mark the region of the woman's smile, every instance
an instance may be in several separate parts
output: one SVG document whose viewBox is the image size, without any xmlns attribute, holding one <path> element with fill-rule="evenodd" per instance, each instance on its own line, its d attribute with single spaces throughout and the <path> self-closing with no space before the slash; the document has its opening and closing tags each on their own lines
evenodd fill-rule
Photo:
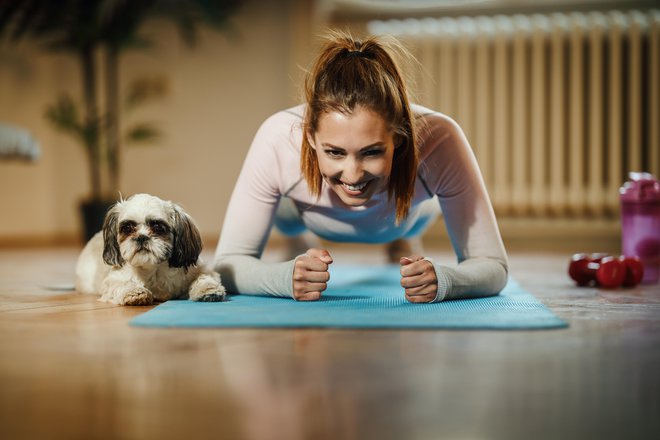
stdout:
<svg viewBox="0 0 660 440">
<path fill-rule="evenodd" d="M 336 111 L 325 113 L 320 117 L 314 143 L 321 174 L 330 187 L 347 206 L 361 206 L 371 199 L 375 193 L 386 190 L 391 172 L 394 149 L 393 134 L 382 117 L 369 109 L 359 106 L 350 113 Z"/>
<path fill-rule="evenodd" d="M 349 184 L 349 183 L 339 181 L 348 193 L 352 195 L 357 195 L 362 194 L 363 190 L 366 188 L 369 183 L 370 182 L 365 182 L 353 184 Z"/>
</svg>

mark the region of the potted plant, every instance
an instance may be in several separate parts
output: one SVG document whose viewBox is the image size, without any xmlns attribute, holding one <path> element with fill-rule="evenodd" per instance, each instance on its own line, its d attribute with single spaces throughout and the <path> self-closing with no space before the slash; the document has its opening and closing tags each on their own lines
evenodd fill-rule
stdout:
<svg viewBox="0 0 660 440">
<path fill-rule="evenodd" d="M 122 130 L 122 119 L 130 109 L 151 99 L 163 96 L 167 88 L 161 78 L 140 79 L 130 85 L 123 101 L 126 106 L 122 106 L 120 74 L 121 53 L 129 49 L 148 47 L 149 42 L 140 36 L 140 29 L 148 19 L 159 17 L 171 20 L 178 26 L 182 38 L 189 45 L 195 44 L 197 28 L 203 23 L 217 29 L 225 29 L 229 18 L 238 8 L 241 0 L 143 0 L 135 2 L 123 0 L 0 0 L 0 38 L 15 42 L 24 38 L 31 38 L 43 42 L 47 50 L 64 52 L 73 55 L 78 60 L 81 71 L 82 108 L 69 95 L 62 95 L 46 111 L 46 117 L 60 129 L 74 136 L 84 148 L 89 166 L 90 194 L 81 204 L 83 212 L 96 213 L 97 219 L 85 220 L 84 239 L 88 238 L 99 230 L 107 208 L 119 193 L 123 147 L 128 142 L 156 140 L 159 133 L 155 126 L 143 123 Z M 99 110 L 97 91 L 99 84 L 104 93 L 104 108 Z M 101 55 L 104 76 L 98 75 L 97 55 Z M 106 183 L 102 176 L 108 176 Z"/>
<path fill-rule="evenodd" d="M 135 123 L 126 128 L 115 142 L 115 151 L 110 150 L 110 136 L 108 131 L 112 127 L 109 114 L 100 114 L 94 119 L 89 119 L 82 116 L 77 103 L 69 94 L 64 93 L 59 96 L 56 101 L 46 109 L 45 116 L 57 129 L 73 137 L 84 148 L 89 164 L 91 196 L 80 203 L 83 228 L 83 239 L 87 242 L 102 226 L 103 220 L 108 209 L 113 203 L 119 188 L 119 145 L 143 144 L 156 141 L 162 136 L 155 124 L 147 122 Z M 149 101 L 163 97 L 167 90 L 167 83 L 163 77 L 142 77 L 131 82 L 124 97 L 121 114 L 127 119 L 132 110 Z M 110 178 L 104 186 L 103 177 L 104 173 Z"/>
</svg>

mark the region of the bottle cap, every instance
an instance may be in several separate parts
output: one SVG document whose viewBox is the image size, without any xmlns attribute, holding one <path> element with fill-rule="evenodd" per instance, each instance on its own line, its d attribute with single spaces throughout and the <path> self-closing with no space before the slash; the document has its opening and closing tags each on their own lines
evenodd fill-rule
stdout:
<svg viewBox="0 0 660 440">
<path fill-rule="evenodd" d="M 651 173 L 643 172 L 629 172 L 629 181 L 625 182 L 619 191 L 621 201 L 628 203 L 648 203 L 653 204 L 660 203 L 660 181 L 654 177 Z"/>
</svg>

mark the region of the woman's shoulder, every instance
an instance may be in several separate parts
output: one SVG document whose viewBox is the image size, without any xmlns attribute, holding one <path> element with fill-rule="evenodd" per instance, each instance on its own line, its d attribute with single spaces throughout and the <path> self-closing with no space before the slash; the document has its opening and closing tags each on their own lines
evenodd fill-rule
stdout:
<svg viewBox="0 0 660 440">
<path fill-rule="evenodd" d="M 467 158 L 471 149 L 462 129 L 454 119 L 447 115 L 416 104 L 412 109 L 416 117 L 418 155 L 419 159 L 419 174 L 426 179 L 428 183 L 435 185 L 436 189 L 442 186 L 439 182 L 444 181 L 443 176 L 453 173 L 463 163 L 461 158 Z"/>
<path fill-rule="evenodd" d="M 412 104 L 411 107 L 412 110 L 419 128 L 423 130 L 425 128 L 443 128 L 446 130 L 450 130 L 458 127 L 456 121 L 446 114 L 417 104 Z"/>
<path fill-rule="evenodd" d="M 462 139 L 462 130 L 455 120 L 446 114 L 418 105 L 413 105 L 412 107 L 415 118 L 415 122 L 418 142 L 418 146 L 420 153 L 420 159 L 424 159 L 436 152 L 443 150 L 443 146 L 447 146 L 447 141 Z M 456 142 L 448 142 L 452 144 Z"/>
<path fill-rule="evenodd" d="M 282 152 L 292 150 L 292 152 L 299 151 L 300 147 L 302 128 L 302 118 L 304 106 L 297 106 L 276 112 L 267 117 L 261 124 L 257 132 L 253 146 L 261 146 L 261 148 L 267 148 L 276 147 L 277 151 Z M 291 148 L 283 148 L 288 145 Z"/>
<path fill-rule="evenodd" d="M 261 125 L 261 129 L 278 130 L 276 131 L 289 130 L 293 127 L 302 127 L 302 125 L 304 114 L 304 105 L 299 105 L 297 106 L 278 111 L 272 114 L 265 119 Z"/>
</svg>

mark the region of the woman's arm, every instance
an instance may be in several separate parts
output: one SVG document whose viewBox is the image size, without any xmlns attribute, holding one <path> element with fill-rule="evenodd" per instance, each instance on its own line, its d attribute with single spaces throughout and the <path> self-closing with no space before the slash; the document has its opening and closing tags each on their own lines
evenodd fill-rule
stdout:
<svg viewBox="0 0 660 440">
<path fill-rule="evenodd" d="M 451 118 L 438 114 L 427 116 L 429 123 L 426 134 L 426 142 L 437 143 L 430 148 L 424 148 L 423 166 L 421 171 L 428 184 L 438 197 L 449 236 L 458 260 L 458 266 L 447 266 L 431 261 L 437 277 L 438 290 L 435 302 L 447 299 L 478 297 L 496 295 L 503 289 L 507 281 L 508 261 L 491 203 L 487 192 L 474 154 L 461 128 Z"/>
<path fill-rule="evenodd" d="M 260 259 L 272 227 L 275 211 L 280 200 L 282 183 L 281 155 L 291 146 L 292 126 L 292 116 L 282 112 L 271 117 L 262 124 L 255 137 L 246 158 L 229 202 L 215 255 L 214 264 L 215 270 L 220 273 L 222 281 L 229 293 L 248 293 L 290 297 L 292 293 L 292 277 L 294 261 L 273 264 L 264 262 Z"/>
<path fill-rule="evenodd" d="M 215 258 L 214 269 L 220 273 L 222 282 L 226 289 L 230 293 L 264 294 L 272 296 L 291 297 L 292 285 L 293 261 L 278 263 L 264 263 L 259 258 L 243 255 L 224 255 Z"/>
</svg>

